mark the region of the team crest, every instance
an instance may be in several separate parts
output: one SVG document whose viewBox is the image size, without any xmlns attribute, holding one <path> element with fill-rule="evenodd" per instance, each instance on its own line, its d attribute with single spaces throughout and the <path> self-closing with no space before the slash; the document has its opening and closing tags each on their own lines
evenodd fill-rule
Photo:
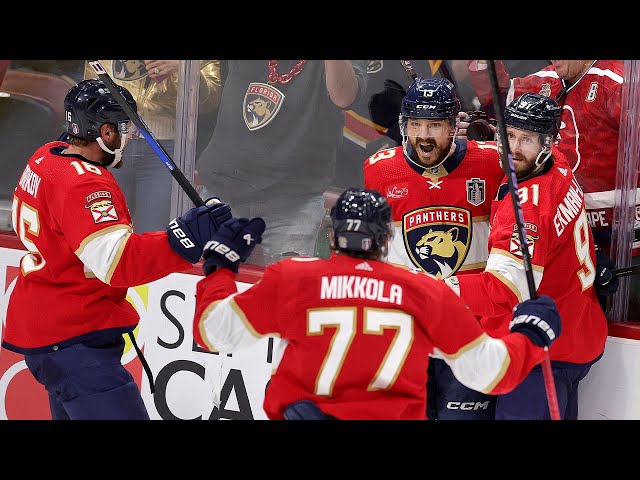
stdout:
<svg viewBox="0 0 640 480">
<path fill-rule="evenodd" d="M 524 225 L 527 241 L 528 252 L 531 259 L 534 255 L 535 243 L 539 238 L 537 234 L 538 226 L 531 223 L 525 223 Z M 521 244 L 517 224 L 514 224 L 510 242 L 510 253 L 522 257 Z"/>
<path fill-rule="evenodd" d="M 89 209 L 95 223 L 99 223 L 113 221 L 117 221 L 119 218 L 116 210 L 111 200 L 112 196 L 110 191 L 97 191 L 86 197 L 87 204 L 85 208 Z"/>
<path fill-rule="evenodd" d="M 112 60 L 112 73 L 114 78 L 123 81 L 132 81 L 144 78 L 149 74 L 143 60 Z"/>
<path fill-rule="evenodd" d="M 540 89 L 539 95 L 547 97 L 550 97 L 551 93 L 551 90 L 550 83 L 546 83 L 541 86 L 541 91 Z"/>
<path fill-rule="evenodd" d="M 485 202 L 485 180 L 477 178 L 473 178 L 466 181 L 467 193 L 467 199 L 470 204 L 477 206 Z"/>
<path fill-rule="evenodd" d="M 250 131 L 259 129 L 269 124 L 278 113 L 285 97 L 284 94 L 274 87 L 270 85 L 262 83 L 250 83 L 245 95 L 243 105 L 243 116 L 246 124 Z"/>
<path fill-rule="evenodd" d="M 383 60 L 367 60 L 367 74 L 371 74 L 376 73 L 382 70 L 383 68 Z"/>
<path fill-rule="evenodd" d="M 414 210 L 405 214 L 402 221 L 402 232 L 406 251 L 413 264 L 424 271 L 437 277 L 443 279 L 455 274 L 462 265 L 470 248 L 472 236 L 472 217 L 470 211 L 463 208 L 447 206 L 432 206 Z"/>
</svg>

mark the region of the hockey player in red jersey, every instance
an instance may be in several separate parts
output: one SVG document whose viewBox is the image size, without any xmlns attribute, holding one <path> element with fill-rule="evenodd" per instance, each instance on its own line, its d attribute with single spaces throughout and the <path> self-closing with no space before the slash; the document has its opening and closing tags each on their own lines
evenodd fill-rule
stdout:
<svg viewBox="0 0 640 480">
<path fill-rule="evenodd" d="M 383 192 L 391 205 L 395 231 L 389 254 L 389 262 L 419 269 L 443 279 L 456 274 L 478 273 L 484 269 L 488 257 L 489 215 L 492 201 L 504 176 L 495 142 L 477 142 L 463 137 L 457 138 L 460 103 L 451 83 L 447 79 L 431 78 L 417 78 L 410 86 L 402 102 L 399 122 L 402 135 L 402 146 L 380 151 L 366 160 L 364 166 L 365 187 Z M 437 383 L 455 381 L 453 373 L 443 360 L 435 359 L 430 363 L 429 388 L 434 390 L 429 400 L 429 419 L 493 419 L 493 405 L 489 397 L 461 385 L 455 399 L 456 405 L 471 402 L 482 407 L 471 409 L 450 409 L 450 402 L 442 403 L 435 392 Z"/>
<path fill-rule="evenodd" d="M 520 96 L 505 109 L 505 124 L 518 182 L 518 190 L 535 284 L 538 294 L 550 296 L 556 301 L 563 321 L 563 335 L 549 350 L 562 419 L 578 419 L 578 384 L 603 353 L 607 334 L 607 324 L 593 287 L 595 276 L 595 249 L 585 210 L 584 193 L 564 161 L 557 161 L 551 147 L 560 126 L 561 108 L 552 98 L 528 93 Z M 489 242 L 490 255 L 484 273 L 446 278 L 475 315 L 482 316 L 481 324 L 490 335 L 498 337 L 508 332 L 513 307 L 529 296 L 513 206 L 506 183 L 501 188 L 492 208 Z M 518 387 L 508 394 L 497 396 L 495 419 L 550 419 L 542 369 L 538 365 Z"/>
<path fill-rule="evenodd" d="M 488 217 L 492 200 L 505 174 L 500 165 L 496 142 L 479 142 L 456 137 L 460 104 L 451 83 L 446 78 L 418 78 L 410 86 L 402 102 L 399 123 L 403 141 L 401 146 L 379 151 L 366 160 L 364 166 L 364 184 L 366 188 L 378 190 L 386 196 L 391 206 L 396 233 L 389 251 L 389 262 L 425 271 L 440 278 L 446 278 L 457 273 L 480 272 L 484 267 L 487 259 Z"/>
<path fill-rule="evenodd" d="M 607 257 L 610 252 L 615 198 L 618 149 L 624 67 L 623 60 L 551 60 L 551 65 L 539 71 L 523 77 L 510 79 L 502 61 L 495 61 L 498 82 L 507 104 L 524 93 L 535 93 L 552 98 L 558 102 L 562 109 L 561 124 L 557 148 L 566 156 L 575 177 L 583 190 L 588 222 L 592 228 L 595 243 L 602 250 L 598 255 L 598 263 L 613 269 L 613 264 Z M 485 60 L 469 61 L 470 79 L 481 103 L 486 107 L 492 103 L 492 93 Z M 615 292 L 617 281 L 604 285 L 600 274 L 595 283 L 602 305 L 606 306 L 606 298 Z M 640 250 L 640 203 L 636 206 L 635 237 L 633 244 L 633 253 L 636 264 Z"/>
<path fill-rule="evenodd" d="M 221 203 L 195 208 L 170 223 L 166 231 L 134 234 L 126 199 L 109 169 L 119 167 L 128 138 L 129 119 L 105 85 L 100 80 L 85 80 L 72 87 L 65 98 L 65 115 L 69 142 L 56 141 L 43 145 L 30 158 L 15 190 L 12 209 L 13 228 L 29 252 L 20 261 L 21 272 L 9 300 L 2 347 L 24 355 L 28 369 L 48 391 L 52 419 L 150 419 L 133 376 L 121 364 L 125 333 L 132 335 L 140 316 L 126 298 L 128 287 L 144 284 L 186 269 L 200 260 L 203 247 L 221 222 L 231 217 L 229 206 Z M 136 102 L 126 88 L 118 87 L 131 108 L 137 112 Z"/>
<path fill-rule="evenodd" d="M 267 267 L 260 282 L 241 293 L 237 292 L 235 278 L 238 268 L 260 241 L 265 225 L 262 219 L 232 219 L 224 223 L 205 247 L 204 279 L 197 284 L 193 339 L 209 351 L 231 352 L 253 344 L 266 335 L 280 337 L 274 372 L 265 395 L 264 408 L 269 419 L 426 419 L 426 396 L 427 366 L 430 355 L 444 358 L 460 380 L 471 388 L 492 393 L 509 392 L 543 357 L 543 347 L 552 344 L 560 332 L 561 325 L 554 302 L 546 296 L 518 305 L 512 330 L 499 339 L 486 335 L 475 318 L 444 283 L 427 274 L 393 266 L 383 260 L 392 234 L 390 205 L 378 191 L 353 188 L 343 192 L 331 212 L 332 223 L 331 240 L 333 252 L 330 258 L 294 258 L 282 260 Z"/>
</svg>

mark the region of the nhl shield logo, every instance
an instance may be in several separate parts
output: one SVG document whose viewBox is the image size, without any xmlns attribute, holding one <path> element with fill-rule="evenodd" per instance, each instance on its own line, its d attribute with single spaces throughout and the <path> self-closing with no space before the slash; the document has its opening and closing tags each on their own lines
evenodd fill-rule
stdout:
<svg viewBox="0 0 640 480">
<path fill-rule="evenodd" d="M 469 203 L 475 206 L 482 204 L 485 200 L 485 180 L 477 178 L 473 178 L 466 181 L 467 193 L 467 199 Z"/>
<path fill-rule="evenodd" d="M 262 83 L 251 83 L 248 88 L 244 98 L 243 107 L 243 115 L 245 123 L 249 130 L 253 131 L 262 128 L 270 123 L 279 111 L 284 99 L 284 94 L 274 87 L 270 85 Z"/>
<path fill-rule="evenodd" d="M 455 274 L 461 267 L 470 248 L 472 236 L 472 217 L 470 211 L 463 208 L 448 206 L 433 206 L 414 210 L 405 214 L 402 221 L 403 238 L 406 251 L 413 264 L 426 272 L 443 279 Z"/>
</svg>

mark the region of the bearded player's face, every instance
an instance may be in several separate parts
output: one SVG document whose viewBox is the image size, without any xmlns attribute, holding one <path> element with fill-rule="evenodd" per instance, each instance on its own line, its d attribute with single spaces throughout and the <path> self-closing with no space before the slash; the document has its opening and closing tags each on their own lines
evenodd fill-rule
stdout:
<svg viewBox="0 0 640 480">
<path fill-rule="evenodd" d="M 453 136 L 453 130 L 449 121 L 445 119 L 438 119 L 434 120 L 426 119 L 409 118 L 407 121 L 407 137 L 421 164 L 427 167 L 439 164 L 441 161 L 449 152 Z"/>
</svg>

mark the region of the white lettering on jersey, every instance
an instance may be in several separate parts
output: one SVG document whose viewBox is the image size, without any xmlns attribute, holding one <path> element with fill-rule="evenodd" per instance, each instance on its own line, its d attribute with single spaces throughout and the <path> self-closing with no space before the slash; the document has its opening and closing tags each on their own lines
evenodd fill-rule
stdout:
<svg viewBox="0 0 640 480">
<path fill-rule="evenodd" d="M 572 184 L 563 200 L 559 205 L 553 220 L 556 231 L 558 237 L 562 234 L 565 228 L 582 209 L 584 195 L 576 180 L 574 177 Z"/>
<path fill-rule="evenodd" d="M 41 177 L 33 172 L 28 165 L 27 165 L 19 181 L 19 185 L 21 189 L 30 194 L 36 199 L 38 191 L 41 181 Z"/>
<path fill-rule="evenodd" d="M 396 284 L 386 286 L 384 281 L 371 278 L 356 276 L 341 275 L 329 277 L 322 276 L 321 285 L 320 299 L 327 299 L 362 298 L 387 303 L 394 303 L 398 305 L 402 305 L 402 287 Z"/>
</svg>

